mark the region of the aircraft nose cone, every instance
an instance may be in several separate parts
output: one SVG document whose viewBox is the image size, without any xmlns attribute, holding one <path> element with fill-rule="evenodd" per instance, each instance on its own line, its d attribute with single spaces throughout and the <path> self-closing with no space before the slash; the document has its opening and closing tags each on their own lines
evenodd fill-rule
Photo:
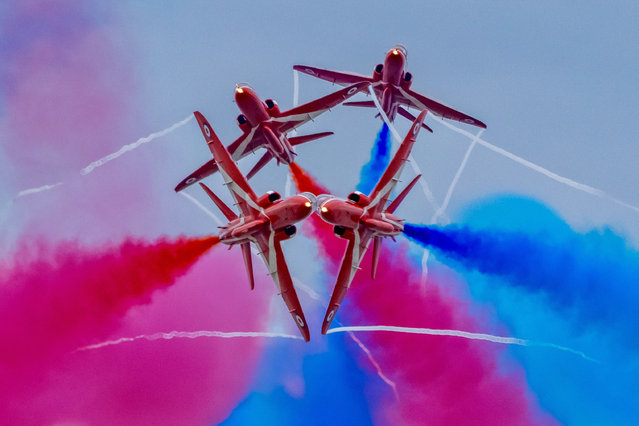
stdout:
<svg viewBox="0 0 639 426">
<path fill-rule="evenodd" d="M 336 207 L 339 203 L 339 201 L 332 198 L 325 200 L 319 204 L 318 208 L 318 212 L 321 218 L 326 221 L 330 223 L 334 223 L 336 219 Z"/>
<path fill-rule="evenodd" d="M 299 194 L 305 201 L 304 204 L 304 208 L 303 210 L 304 214 L 303 218 L 308 217 L 311 213 L 317 209 L 317 199 L 315 195 L 309 192 L 304 192 Z"/>
</svg>

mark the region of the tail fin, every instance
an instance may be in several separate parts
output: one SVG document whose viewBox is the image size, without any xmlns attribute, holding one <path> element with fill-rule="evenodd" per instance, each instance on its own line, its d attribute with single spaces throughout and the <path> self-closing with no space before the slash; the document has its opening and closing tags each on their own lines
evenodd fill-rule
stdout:
<svg viewBox="0 0 639 426">
<path fill-rule="evenodd" d="M 238 216 L 220 199 L 204 184 L 200 182 L 199 184 L 207 194 L 220 210 L 229 221 L 231 221 L 238 218 Z"/>
<path fill-rule="evenodd" d="M 242 252 L 245 264 L 246 269 L 248 276 L 251 290 L 254 290 L 254 277 L 252 265 L 252 260 L 250 248 L 250 243 L 246 242 L 241 244 Z"/>
<path fill-rule="evenodd" d="M 396 210 L 399 205 L 414 186 L 421 177 L 422 175 L 420 174 L 413 179 L 407 186 L 391 203 L 386 210 L 387 212 L 392 213 Z"/>
<path fill-rule="evenodd" d="M 195 111 L 194 114 L 204 136 L 207 143 L 211 143 L 213 141 L 219 141 L 219 139 L 213 130 L 207 119 L 198 111 Z"/>
<path fill-rule="evenodd" d="M 302 136 L 292 137 L 288 138 L 288 139 L 292 146 L 300 145 L 301 144 L 321 138 L 334 134 L 333 132 L 323 132 L 319 133 Z"/>
<path fill-rule="evenodd" d="M 398 107 L 397 111 L 399 115 L 403 116 L 403 117 L 408 119 L 411 121 L 415 121 L 416 117 L 414 116 L 409 112 L 405 109 L 401 107 Z M 433 130 L 428 126 L 422 122 L 422 127 L 429 131 L 429 132 L 433 133 Z"/>
</svg>

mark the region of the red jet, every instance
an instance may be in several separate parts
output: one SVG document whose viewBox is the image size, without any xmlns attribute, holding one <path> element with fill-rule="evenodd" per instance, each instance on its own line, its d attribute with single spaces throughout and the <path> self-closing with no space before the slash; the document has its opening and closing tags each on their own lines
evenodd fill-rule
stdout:
<svg viewBox="0 0 639 426">
<path fill-rule="evenodd" d="M 339 199 L 331 195 L 319 195 L 318 213 L 324 221 L 334 225 L 334 231 L 337 236 L 348 240 L 348 245 L 341 265 L 336 284 L 322 326 L 322 334 L 326 334 L 352 281 L 362 259 L 371 241 L 374 241 L 371 274 L 375 277 L 383 237 L 394 237 L 403 231 L 403 221 L 393 214 L 399 205 L 421 176 L 415 177 L 399 195 L 387 206 L 389 198 L 401 174 L 404 165 L 407 161 L 426 114 L 424 109 L 416 119 L 404 140 L 370 195 L 366 195 L 358 191 L 353 192 L 348 196 L 348 200 Z"/>
<path fill-rule="evenodd" d="M 273 158 L 279 163 L 288 164 L 294 161 L 295 152 L 293 147 L 307 142 L 333 134 L 333 132 L 325 132 L 288 138 L 286 134 L 344 101 L 368 86 L 367 82 L 360 82 L 334 93 L 286 111 L 281 112 L 276 102 L 270 98 L 262 102 L 254 90 L 247 86 L 237 86 L 235 92 L 235 100 L 241 112 L 236 119 L 243 134 L 227 147 L 232 157 L 236 161 L 263 147 L 267 150 L 246 177 L 250 179 Z M 215 160 L 211 160 L 182 180 L 176 187 L 174 191 L 178 192 L 198 181 L 218 171 Z"/>
<path fill-rule="evenodd" d="M 284 240 L 291 238 L 297 233 L 294 224 L 309 216 L 314 210 L 316 203 L 315 195 L 308 193 L 303 193 L 283 200 L 277 192 L 270 191 L 258 198 L 230 155 L 201 113 L 195 112 L 195 116 L 204 135 L 215 162 L 240 211 L 239 216 L 225 204 L 205 184 L 199 183 L 208 195 L 229 221 L 228 225 L 222 226 L 219 234 L 220 242 L 230 245 L 240 244 L 251 288 L 255 288 L 250 247 L 250 242 L 255 243 L 273 279 L 305 341 L 309 341 L 310 337 L 308 326 L 297 296 L 280 244 Z"/>
<path fill-rule="evenodd" d="M 404 46 L 398 45 L 387 53 L 383 64 L 378 64 L 374 69 L 372 77 L 356 74 L 328 70 L 301 65 L 295 65 L 294 69 L 312 76 L 344 86 L 364 82 L 370 83 L 380 103 L 381 107 L 392 123 L 397 113 L 410 120 L 415 120 L 414 116 L 402 106 L 415 108 L 420 111 L 427 110 L 438 116 L 483 128 L 487 128 L 484 123 L 476 119 L 437 102 L 411 90 L 412 74 L 403 70 L 407 61 L 407 52 Z M 375 101 L 363 101 L 361 102 L 348 102 L 344 105 L 375 108 Z M 422 126 L 432 132 L 427 126 Z"/>
</svg>

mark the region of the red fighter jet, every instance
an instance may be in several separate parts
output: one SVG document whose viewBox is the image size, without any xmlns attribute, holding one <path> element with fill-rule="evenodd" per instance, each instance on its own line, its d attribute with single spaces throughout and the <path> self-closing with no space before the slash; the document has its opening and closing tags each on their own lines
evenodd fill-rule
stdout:
<svg viewBox="0 0 639 426">
<path fill-rule="evenodd" d="M 302 65 L 295 65 L 294 69 L 312 76 L 344 86 L 364 82 L 370 83 L 380 103 L 381 107 L 392 123 L 397 113 L 410 120 L 415 120 L 414 116 L 403 107 L 411 107 L 421 111 L 425 109 L 438 116 L 483 128 L 487 128 L 484 123 L 472 117 L 437 102 L 411 90 L 412 74 L 403 70 L 407 61 L 407 52 L 404 46 L 398 45 L 386 54 L 384 64 L 378 64 L 374 69 L 372 77 L 356 74 L 328 70 Z M 343 105 L 375 108 L 376 104 L 372 101 L 364 101 L 360 102 L 348 102 Z M 432 132 L 430 128 L 423 123 L 423 127 Z"/>
<path fill-rule="evenodd" d="M 262 102 L 254 90 L 247 86 L 236 86 L 235 95 L 235 100 L 241 112 L 236 119 L 243 134 L 227 147 L 232 157 L 236 161 L 261 148 L 266 148 L 266 152 L 247 175 L 247 180 L 252 177 L 272 159 L 276 159 L 278 163 L 288 164 L 294 161 L 295 152 L 293 147 L 320 138 L 333 134 L 333 132 L 325 132 L 288 138 L 286 134 L 344 101 L 368 86 L 366 82 L 360 82 L 334 93 L 286 111 L 281 112 L 276 102 L 270 98 Z M 198 181 L 218 171 L 215 161 L 211 160 L 206 163 L 184 179 L 176 186 L 175 191 L 178 192 Z"/>
<path fill-rule="evenodd" d="M 208 122 L 200 112 L 194 112 L 195 116 L 204 135 L 210 150 L 229 190 L 240 210 L 239 216 L 218 198 L 203 182 L 199 184 L 230 222 L 221 228 L 219 235 L 220 242 L 230 245 L 239 244 L 242 249 L 251 289 L 255 288 L 250 247 L 251 242 L 255 243 L 274 281 L 305 341 L 309 341 L 310 337 L 308 326 L 297 296 L 282 250 L 280 243 L 294 236 L 297 230 L 294 224 L 309 216 L 315 208 L 316 202 L 315 196 L 310 193 L 302 193 L 283 200 L 277 192 L 270 191 L 258 198 L 232 158 L 228 150 L 224 147 Z"/>
<path fill-rule="evenodd" d="M 387 206 L 389 198 L 399 178 L 404 165 L 409 156 L 426 114 L 424 109 L 416 119 L 404 140 L 370 195 L 366 195 L 358 191 L 350 193 L 346 201 L 330 195 L 319 195 L 318 200 L 318 214 L 327 222 L 334 225 L 334 231 L 337 236 L 348 240 L 348 245 L 343 259 L 334 290 L 327 309 L 322 328 L 322 335 L 326 333 L 352 281 L 362 259 L 371 241 L 374 241 L 371 276 L 375 277 L 383 237 L 393 237 L 403 232 L 403 221 L 393 214 L 399 205 L 421 176 L 415 177 L 399 195 Z"/>
</svg>

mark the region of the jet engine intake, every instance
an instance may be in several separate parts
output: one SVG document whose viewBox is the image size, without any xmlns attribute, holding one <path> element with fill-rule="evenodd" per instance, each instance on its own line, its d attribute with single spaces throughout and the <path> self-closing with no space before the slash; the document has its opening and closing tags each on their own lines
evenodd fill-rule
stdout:
<svg viewBox="0 0 639 426">
<path fill-rule="evenodd" d="M 240 128 L 244 133 L 248 133 L 251 129 L 251 125 L 248 120 L 244 114 L 238 114 L 237 119 L 238 125 Z"/>
<path fill-rule="evenodd" d="M 409 72 L 405 72 L 403 78 L 402 78 L 400 83 L 401 87 L 405 90 L 408 90 L 410 87 L 412 83 L 412 74 Z"/>
<path fill-rule="evenodd" d="M 267 99 L 265 102 L 266 107 L 271 117 L 276 117 L 280 115 L 280 110 L 278 105 L 277 102 L 272 99 Z"/>
<path fill-rule="evenodd" d="M 348 199 L 353 202 L 357 205 L 361 207 L 365 207 L 369 205 L 371 201 L 368 196 L 364 194 L 359 191 L 353 191 L 355 192 L 351 192 L 348 196 Z"/>
<path fill-rule="evenodd" d="M 380 80 L 382 79 L 383 71 L 383 64 L 377 64 L 374 69 L 373 76 L 373 78 L 375 81 Z"/>
<path fill-rule="evenodd" d="M 266 208 L 273 204 L 277 201 L 281 199 L 281 195 L 277 192 L 273 191 L 268 191 L 268 192 L 261 196 L 257 199 L 257 203 L 260 207 L 265 208 Z"/>
</svg>

